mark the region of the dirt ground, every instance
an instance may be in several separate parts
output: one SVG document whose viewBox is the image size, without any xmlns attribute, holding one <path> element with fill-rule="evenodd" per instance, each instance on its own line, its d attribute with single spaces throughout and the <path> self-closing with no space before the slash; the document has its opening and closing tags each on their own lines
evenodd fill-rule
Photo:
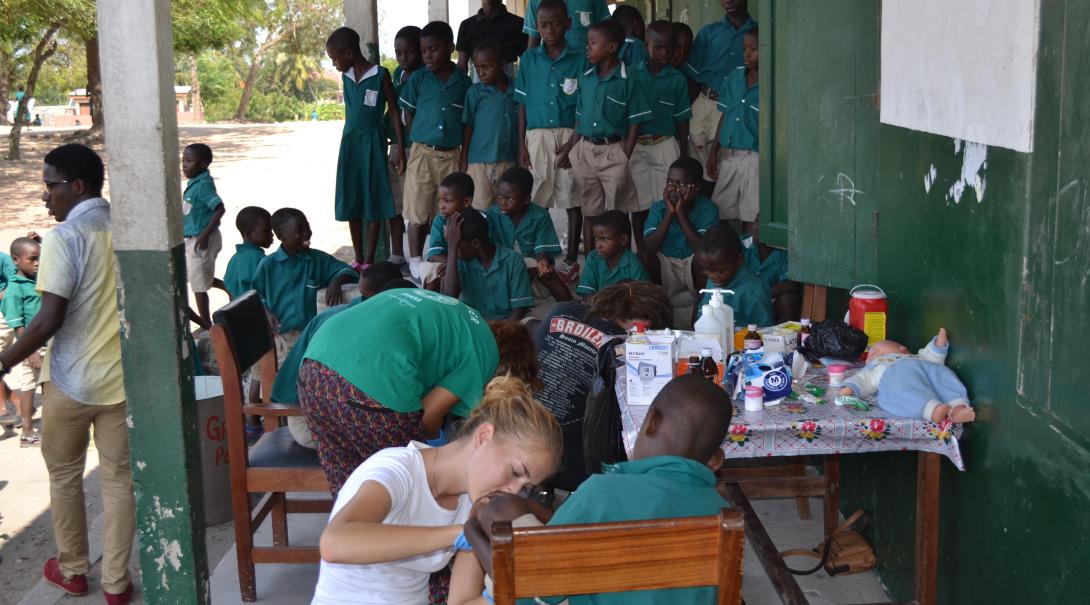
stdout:
<svg viewBox="0 0 1090 605">
<path fill-rule="evenodd" d="M 333 189 L 341 122 L 302 122 L 272 125 L 206 125 L 185 127 L 180 130 L 180 146 L 193 142 L 205 142 L 213 148 L 215 158 L 211 170 L 227 210 L 221 230 L 224 246 L 217 263 L 217 275 L 222 275 L 240 237 L 234 226 L 234 217 L 243 206 L 258 205 L 271 211 L 286 206 L 298 207 L 308 215 L 314 234 L 311 245 L 350 261 L 350 242 L 346 224 L 335 222 L 332 217 Z M 14 604 L 39 581 L 42 563 L 55 552 L 50 525 L 48 477 L 38 449 L 20 449 L 16 438 L 0 441 L 0 605 Z M 45 234 L 54 224 L 41 203 L 43 155 L 75 132 L 71 130 L 36 129 L 23 135 L 23 160 L 15 161 L 0 160 L 0 248 L 6 251 L 12 239 L 32 230 Z M 86 488 L 89 523 L 101 513 L 101 503 L 98 494 L 97 455 L 92 445 L 88 455 Z M 209 564 L 214 567 L 231 542 L 230 523 L 209 529 Z M 227 302 L 226 295 L 213 290 L 212 309 Z M 109 164 L 109 159 L 100 144 L 94 146 Z M 134 557 L 132 568 L 137 573 L 138 563 Z"/>
</svg>

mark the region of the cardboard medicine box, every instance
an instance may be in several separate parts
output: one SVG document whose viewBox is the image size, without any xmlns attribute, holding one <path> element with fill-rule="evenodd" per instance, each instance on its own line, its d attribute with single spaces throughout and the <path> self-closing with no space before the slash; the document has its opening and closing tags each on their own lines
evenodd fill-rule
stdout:
<svg viewBox="0 0 1090 605">
<path fill-rule="evenodd" d="M 626 385 L 627 401 L 629 405 L 649 406 L 659 391 L 675 376 L 676 340 L 671 336 L 648 335 L 648 344 L 625 342 Z"/>
</svg>

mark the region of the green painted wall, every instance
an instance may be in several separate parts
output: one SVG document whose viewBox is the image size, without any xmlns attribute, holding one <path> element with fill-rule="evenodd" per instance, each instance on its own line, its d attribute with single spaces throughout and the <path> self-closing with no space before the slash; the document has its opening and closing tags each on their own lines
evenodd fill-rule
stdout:
<svg viewBox="0 0 1090 605">
<path fill-rule="evenodd" d="M 878 3 L 871 0 L 829 0 L 822 3 L 774 2 L 776 24 L 790 28 L 776 33 L 773 64 L 786 70 L 792 86 L 774 103 L 778 111 L 786 107 L 793 125 L 775 130 L 776 167 L 788 203 L 792 278 L 844 286 L 871 276 L 890 293 L 891 336 L 916 349 L 941 325 L 951 330 L 952 351 L 948 362 L 967 384 L 980 420 L 967 428 L 962 441 L 967 472 L 943 462 L 939 603 L 1086 603 L 1090 577 L 1084 573 L 1090 554 L 1090 410 L 1079 380 L 1090 358 L 1090 202 L 1086 193 L 1090 176 L 1090 67 L 1090 4 L 1079 0 L 1042 0 L 1034 153 L 1024 154 L 992 147 L 987 152 L 985 197 L 978 203 L 969 189 L 958 204 L 946 200 L 946 192 L 961 172 L 962 162 L 952 139 L 879 124 L 876 113 L 841 94 L 869 78 L 878 50 Z M 843 507 L 848 512 L 861 505 L 868 511 L 869 533 L 879 553 L 881 577 L 895 599 L 911 599 L 915 469 L 915 455 L 884 454 L 843 457 Z M 856 208 L 845 216 L 814 183 L 820 174 L 858 172 Z M 928 194 L 923 180 L 933 164 L 938 178 Z M 865 212 L 878 213 L 868 243 Z"/>
</svg>

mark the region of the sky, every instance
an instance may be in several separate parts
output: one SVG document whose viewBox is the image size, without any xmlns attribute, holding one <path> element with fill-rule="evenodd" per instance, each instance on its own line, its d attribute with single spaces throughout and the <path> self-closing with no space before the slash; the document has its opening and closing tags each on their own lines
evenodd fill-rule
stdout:
<svg viewBox="0 0 1090 605">
<path fill-rule="evenodd" d="M 393 44 L 393 39 L 397 31 L 405 26 L 412 25 L 423 27 L 427 22 L 427 0 L 378 0 L 379 42 L 381 56 L 394 57 Z M 449 21 L 456 37 L 458 24 L 468 16 L 468 4 L 466 0 L 448 0 Z"/>
</svg>

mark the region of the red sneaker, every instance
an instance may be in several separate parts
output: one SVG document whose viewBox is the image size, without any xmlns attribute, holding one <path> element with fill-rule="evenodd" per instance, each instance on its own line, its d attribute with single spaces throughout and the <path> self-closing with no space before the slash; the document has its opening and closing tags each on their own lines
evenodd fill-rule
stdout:
<svg viewBox="0 0 1090 605">
<path fill-rule="evenodd" d="M 108 592 L 104 590 L 103 591 L 107 605 L 128 605 L 132 599 L 133 589 L 131 582 L 126 589 L 122 593 L 116 594 Z"/>
<path fill-rule="evenodd" d="M 66 579 L 61 571 L 58 559 L 55 557 L 47 560 L 43 569 L 43 576 L 50 583 L 58 587 L 70 595 L 77 596 L 81 596 L 87 593 L 88 589 L 88 583 L 85 575 L 80 574 Z"/>
</svg>

